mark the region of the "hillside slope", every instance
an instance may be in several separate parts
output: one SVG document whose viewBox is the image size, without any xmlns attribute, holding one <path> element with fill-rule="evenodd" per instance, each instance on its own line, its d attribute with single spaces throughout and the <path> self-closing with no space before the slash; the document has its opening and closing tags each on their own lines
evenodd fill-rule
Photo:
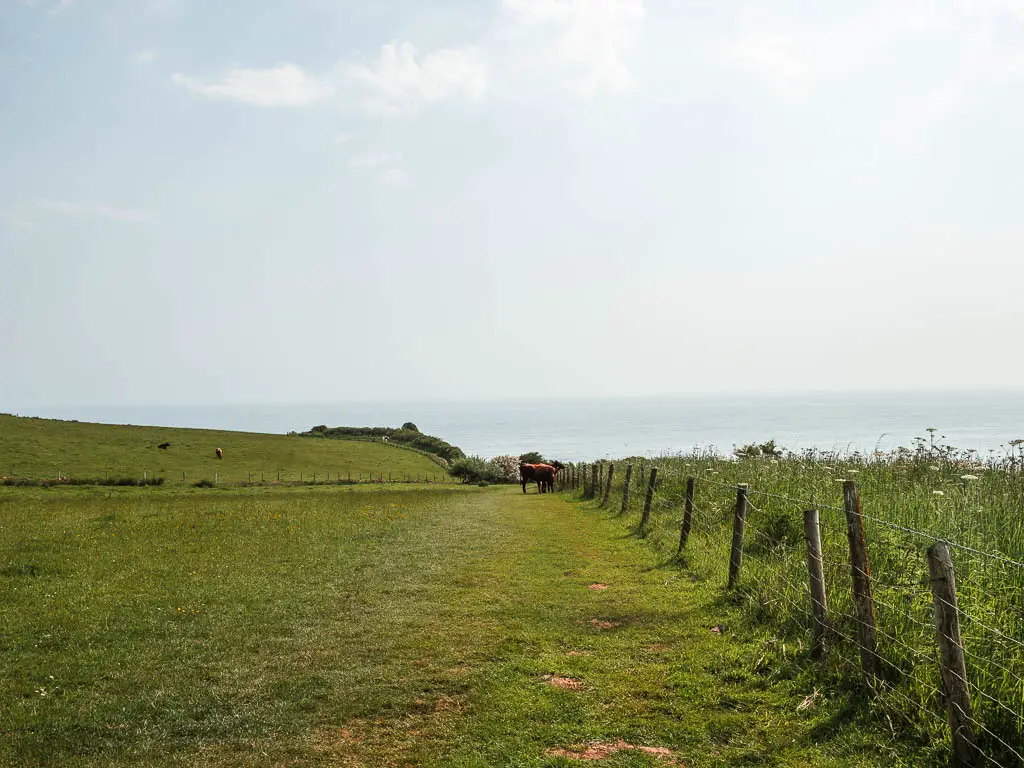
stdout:
<svg viewBox="0 0 1024 768">
<path fill-rule="evenodd" d="M 37 479 L 67 476 L 74 478 L 119 477 L 141 478 L 145 474 L 165 478 L 167 482 L 181 482 L 183 471 L 187 482 L 217 476 L 220 482 L 237 482 L 260 479 L 290 481 L 326 478 L 368 478 L 371 474 L 398 479 L 406 475 L 448 479 L 441 467 L 422 454 L 397 446 L 363 441 L 317 440 L 292 436 L 210 430 L 122 425 L 109 425 L 0 415 L 0 475 Z M 225 452 L 222 461 L 216 458 L 215 449 L 219 447 Z M 165 450 L 156 447 L 165 441 L 172 444 Z"/>
</svg>

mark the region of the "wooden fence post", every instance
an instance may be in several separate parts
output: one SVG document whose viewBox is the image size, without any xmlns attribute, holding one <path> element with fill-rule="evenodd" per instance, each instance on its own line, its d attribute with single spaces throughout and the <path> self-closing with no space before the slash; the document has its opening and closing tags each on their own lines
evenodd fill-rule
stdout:
<svg viewBox="0 0 1024 768">
<path fill-rule="evenodd" d="M 599 471 L 598 476 L 597 493 L 594 495 L 600 495 L 601 491 L 604 486 L 604 462 L 598 462 Z"/>
<path fill-rule="evenodd" d="M 601 502 L 601 506 L 603 507 L 608 503 L 613 479 L 614 467 L 613 463 L 608 466 L 607 476 L 604 488 L 604 493 Z"/>
<path fill-rule="evenodd" d="M 747 496 L 748 488 L 746 483 L 740 483 L 737 488 L 737 494 L 734 515 L 734 523 L 727 586 L 728 590 L 734 586 L 739 577 L 742 563 L 742 552 L 747 506 Z"/>
<path fill-rule="evenodd" d="M 852 589 L 858 628 L 858 636 L 862 669 L 867 678 L 870 690 L 874 691 L 878 668 L 875 615 L 863 522 L 858 492 L 855 481 L 847 480 L 844 484 L 844 508 L 846 517 L 851 569 Z"/>
<path fill-rule="evenodd" d="M 681 554 L 687 543 L 692 523 L 692 518 L 695 483 L 695 478 L 690 476 L 687 480 L 685 500 L 684 515 L 681 527 L 680 539 L 677 552 L 677 556 Z"/>
<path fill-rule="evenodd" d="M 819 656 L 825 651 L 825 640 L 827 625 L 827 598 L 824 577 L 822 551 L 821 547 L 819 514 L 817 509 L 804 510 L 804 534 L 807 547 L 807 561 L 809 576 L 809 584 L 814 622 L 812 632 L 812 652 Z"/>
<path fill-rule="evenodd" d="M 657 476 L 658 471 L 657 467 L 652 467 L 650 473 L 648 485 L 645 498 L 642 516 L 640 526 L 640 532 L 644 533 L 649 522 Z"/>
<path fill-rule="evenodd" d="M 974 739 L 972 710 L 959 622 L 954 570 L 949 547 L 945 541 L 937 541 L 928 548 L 927 553 L 931 588 L 933 595 L 934 613 L 938 644 L 940 651 L 940 667 L 946 701 L 951 732 L 955 766 L 966 767 L 975 765 L 977 750 Z"/>
<path fill-rule="evenodd" d="M 630 499 L 631 485 L 631 481 L 633 466 L 632 462 L 626 466 L 624 478 L 624 484 L 622 501 L 620 515 L 625 515 L 628 511 Z"/>
<path fill-rule="evenodd" d="M 590 492 L 588 498 L 592 498 L 598 495 L 598 478 L 599 468 L 597 462 L 592 465 Z"/>
</svg>

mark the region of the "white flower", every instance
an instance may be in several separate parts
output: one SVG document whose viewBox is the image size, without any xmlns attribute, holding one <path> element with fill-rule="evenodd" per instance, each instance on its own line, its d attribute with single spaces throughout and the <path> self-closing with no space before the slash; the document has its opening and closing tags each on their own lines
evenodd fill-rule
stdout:
<svg viewBox="0 0 1024 768">
<path fill-rule="evenodd" d="M 937 496 L 944 496 L 944 492 L 940 490 L 934 490 L 932 493 Z"/>
<path fill-rule="evenodd" d="M 979 479 L 977 475 L 965 474 L 960 477 L 961 480 L 968 481 L 975 481 Z"/>
<path fill-rule="evenodd" d="M 929 466 L 929 469 L 932 471 L 938 471 L 941 469 L 937 466 Z"/>
<path fill-rule="evenodd" d="M 847 481 L 843 478 L 836 478 L 835 482 L 836 481 L 838 483 L 844 483 Z"/>
<path fill-rule="evenodd" d="M 861 470 L 853 469 L 848 472 L 851 474 L 858 474 L 860 471 Z"/>
</svg>

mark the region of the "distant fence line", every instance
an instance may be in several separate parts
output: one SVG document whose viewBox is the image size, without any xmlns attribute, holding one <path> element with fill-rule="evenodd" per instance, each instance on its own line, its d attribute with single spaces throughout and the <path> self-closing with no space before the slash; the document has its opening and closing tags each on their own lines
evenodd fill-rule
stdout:
<svg viewBox="0 0 1024 768">
<path fill-rule="evenodd" d="M 620 516 L 632 511 L 631 490 L 643 493 L 642 513 L 634 533 L 644 538 L 659 515 L 677 514 L 675 555 L 685 567 L 696 546 L 724 571 L 723 588 L 728 595 L 747 591 L 766 613 L 755 617 L 805 639 L 812 659 L 838 673 L 856 671 L 866 697 L 949 744 L 953 766 L 1022 766 L 1024 761 L 1024 640 L 1020 636 L 1024 565 L 1000 553 L 963 545 L 863 512 L 857 482 L 844 479 L 842 507 L 757 490 L 745 484 L 722 483 L 707 475 L 680 473 L 669 479 L 652 464 L 641 463 L 634 482 L 634 463 L 627 463 L 623 475 Z M 561 491 L 608 507 L 616 471 L 612 462 L 569 465 L 560 478 Z M 960 562 L 961 573 L 954 572 L 954 555 Z M 866 535 L 865 520 L 872 526 L 873 536 Z"/>
<path fill-rule="evenodd" d="M 156 473 L 144 470 L 141 478 L 116 472 L 104 472 L 103 477 L 78 476 L 70 474 L 62 469 L 58 469 L 55 477 L 37 477 L 15 474 L 12 467 L 10 473 L 0 476 L 0 486 L 75 486 L 90 485 L 113 486 L 156 486 L 174 484 L 214 484 L 224 486 L 244 486 L 273 485 L 288 486 L 311 485 L 402 484 L 428 483 L 433 484 L 454 484 L 461 482 L 445 473 L 414 473 L 379 470 L 371 472 L 355 471 L 313 472 L 277 470 L 247 471 L 244 476 L 235 471 L 222 478 L 220 472 L 190 473 L 186 470 L 172 472 Z"/>
</svg>

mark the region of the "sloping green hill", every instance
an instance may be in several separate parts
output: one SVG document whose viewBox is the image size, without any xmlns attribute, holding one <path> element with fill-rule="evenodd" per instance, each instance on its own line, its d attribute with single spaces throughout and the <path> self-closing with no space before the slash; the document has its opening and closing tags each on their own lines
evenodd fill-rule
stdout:
<svg viewBox="0 0 1024 768">
<path fill-rule="evenodd" d="M 379 476 L 401 479 L 405 477 L 449 479 L 442 468 L 425 455 L 399 446 L 366 441 L 320 440 L 291 436 L 210 430 L 83 423 L 1 415 L 0 420 L 0 476 L 37 479 L 64 477 L 79 478 L 128 477 L 163 477 L 167 483 L 187 481 L 216 478 L 221 482 L 241 482 L 249 480 L 284 481 L 333 479 L 366 479 Z M 219 461 L 214 453 L 217 447 L 222 449 L 225 457 Z M 164 442 L 172 444 L 166 450 L 157 447 Z"/>
</svg>

